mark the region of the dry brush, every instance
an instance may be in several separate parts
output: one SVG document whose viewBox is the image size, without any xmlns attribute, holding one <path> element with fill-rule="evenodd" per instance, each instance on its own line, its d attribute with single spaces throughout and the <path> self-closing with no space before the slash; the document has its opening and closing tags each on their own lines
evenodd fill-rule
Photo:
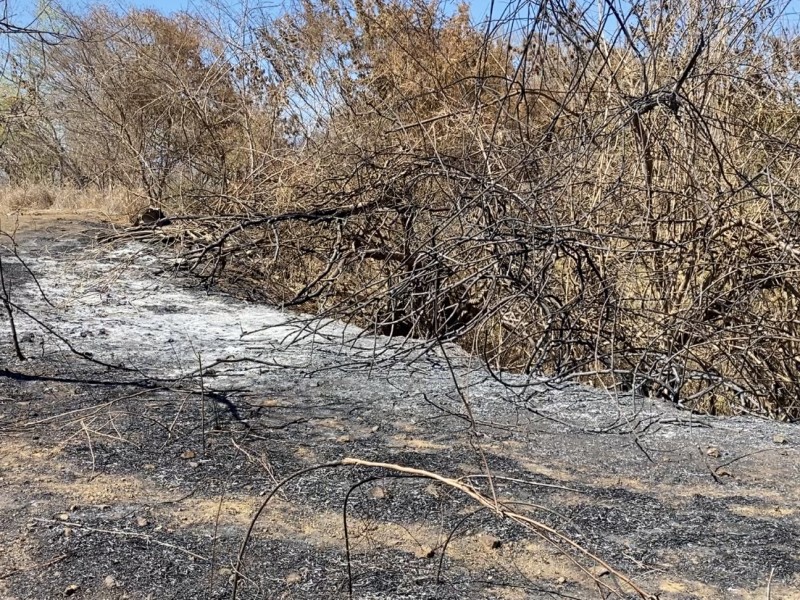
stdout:
<svg viewBox="0 0 800 600">
<path fill-rule="evenodd" d="M 47 153 L 51 179 L 71 179 L 81 185 L 128 185 L 175 217 L 168 232 L 198 274 L 251 296 L 353 322 L 369 330 L 428 345 L 454 340 L 498 370 L 535 373 L 660 396 L 709 413 L 751 411 L 785 419 L 799 416 L 798 259 L 798 41 L 775 1 L 517 2 L 477 26 L 466 7 L 409 0 L 305 0 L 277 14 L 207 5 L 204 13 L 170 18 L 136 10 L 122 16 L 98 10 L 68 19 L 76 37 L 45 51 L 36 90 L 20 97 Z M 21 173 L 20 144 L 33 129 L 16 130 L 6 125 L 3 169 Z"/>
</svg>

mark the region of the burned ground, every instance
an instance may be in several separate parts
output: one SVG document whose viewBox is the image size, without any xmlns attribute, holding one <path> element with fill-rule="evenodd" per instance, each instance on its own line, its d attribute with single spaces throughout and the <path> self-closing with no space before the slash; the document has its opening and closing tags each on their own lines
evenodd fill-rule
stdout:
<svg viewBox="0 0 800 600">
<path fill-rule="evenodd" d="M 522 507 L 542 523 L 564 533 L 662 599 L 737 598 L 800 598 L 800 469 L 797 426 L 743 417 L 716 419 L 691 414 L 653 400 L 511 377 L 520 388 L 505 388 L 488 377 L 478 362 L 451 347 L 423 354 L 338 323 L 325 323 L 202 290 L 192 279 L 172 270 L 169 254 L 139 243 L 96 246 L 97 224 L 54 219 L 34 221 L 16 234 L 18 249 L 50 303 L 45 302 L 31 274 L 4 249 L 3 272 L 13 301 L 30 314 L 15 313 L 25 362 L 17 360 L 4 332 L 0 389 L 0 593 L 3 598 L 229 598 L 240 545 L 253 515 L 277 482 L 298 470 L 351 457 L 465 478 L 485 494 Z M 601 598 L 598 586 L 578 563 L 613 588 L 614 578 L 568 548 L 559 547 L 487 509 L 445 484 L 365 466 L 337 466 L 310 472 L 285 485 L 258 517 L 242 563 L 238 598 L 343 598 L 380 598 Z M 345 506 L 351 553 L 348 570 L 343 521 Z M 468 400 L 477 426 L 472 427 L 462 400 Z M 482 474 L 497 476 L 491 488 Z"/>
</svg>

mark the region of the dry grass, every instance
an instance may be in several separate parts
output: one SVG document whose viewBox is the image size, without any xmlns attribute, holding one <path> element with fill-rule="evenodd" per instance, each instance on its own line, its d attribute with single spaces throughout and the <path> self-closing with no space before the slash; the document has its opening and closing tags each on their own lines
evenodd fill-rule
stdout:
<svg viewBox="0 0 800 600">
<path fill-rule="evenodd" d="M 53 186 L 35 183 L 25 185 L 0 187 L 0 212 L 7 214 L 18 214 L 22 215 L 41 212 L 93 212 L 113 218 L 118 218 L 132 215 L 140 208 L 147 205 L 147 199 L 140 194 L 120 186 L 104 190 L 93 188 L 80 189 L 68 186 Z"/>
</svg>

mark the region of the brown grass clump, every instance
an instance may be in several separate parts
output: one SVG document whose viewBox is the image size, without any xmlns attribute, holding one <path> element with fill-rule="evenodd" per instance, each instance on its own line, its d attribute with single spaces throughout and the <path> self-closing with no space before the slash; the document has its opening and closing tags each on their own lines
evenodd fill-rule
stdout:
<svg viewBox="0 0 800 600">
<path fill-rule="evenodd" d="M 5 210 L 14 211 L 24 211 L 41 210 L 51 208 L 55 201 L 52 191 L 41 185 L 30 185 L 32 186 L 4 190 L 3 197 L 0 201 L 0 206 L 3 206 Z"/>
<path fill-rule="evenodd" d="M 58 186 L 39 184 L 28 184 L 24 185 L 10 185 L 0 188 L 0 212 L 9 213 L 26 213 L 42 211 L 93 211 L 112 216 L 130 215 L 147 200 L 128 189 L 120 187 L 104 190 L 95 188 L 81 189 L 69 186 Z"/>
</svg>

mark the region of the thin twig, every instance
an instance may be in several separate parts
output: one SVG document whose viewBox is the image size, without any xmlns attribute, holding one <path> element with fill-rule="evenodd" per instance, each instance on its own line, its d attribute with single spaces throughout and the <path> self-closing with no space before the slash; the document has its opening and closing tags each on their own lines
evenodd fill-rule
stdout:
<svg viewBox="0 0 800 600">
<path fill-rule="evenodd" d="M 95 528 L 84 525 L 80 523 L 59 521 L 50 519 L 35 518 L 36 521 L 78 528 L 89 532 L 100 533 L 123 537 L 130 537 L 143 540 L 163 547 L 175 550 L 194 558 L 204 561 L 208 561 L 207 557 L 201 555 L 179 546 L 158 540 L 149 535 L 124 530 Z"/>
</svg>

